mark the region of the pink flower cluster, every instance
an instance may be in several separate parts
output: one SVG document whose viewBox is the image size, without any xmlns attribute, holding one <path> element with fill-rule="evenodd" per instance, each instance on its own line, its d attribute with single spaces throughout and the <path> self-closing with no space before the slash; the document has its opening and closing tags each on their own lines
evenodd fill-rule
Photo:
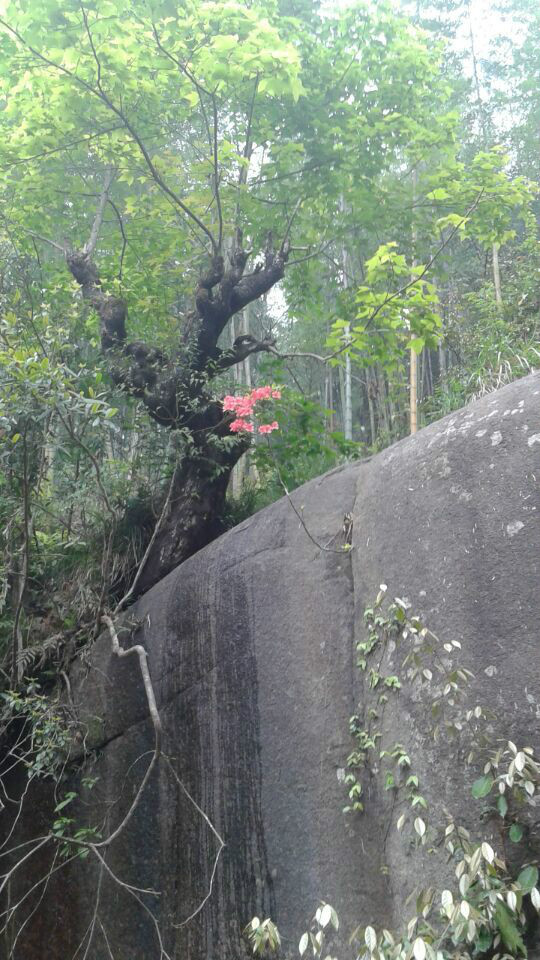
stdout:
<svg viewBox="0 0 540 960">
<path fill-rule="evenodd" d="M 229 429 L 234 433 L 245 432 L 254 433 L 254 424 L 246 418 L 251 416 L 257 401 L 281 398 L 281 391 L 270 386 L 254 388 L 250 393 L 242 396 L 226 395 L 223 400 L 223 409 L 225 413 L 231 411 L 237 413 L 237 418 L 231 422 Z M 267 424 L 261 424 L 258 428 L 259 434 L 268 434 L 279 428 L 278 421 Z"/>
</svg>

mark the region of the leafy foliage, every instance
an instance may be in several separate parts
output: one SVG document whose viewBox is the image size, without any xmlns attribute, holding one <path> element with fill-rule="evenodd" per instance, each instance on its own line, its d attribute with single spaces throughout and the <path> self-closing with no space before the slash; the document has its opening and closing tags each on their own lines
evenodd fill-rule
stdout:
<svg viewBox="0 0 540 960">
<path fill-rule="evenodd" d="M 358 3 L 334 10 L 301 4 L 292 15 L 278 1 L 174 4 L 163 0 L 151 9 L 139 0 L 99 3 L 9 0 L 0 19 L 0 190 L 1 194 L 0 455 L 4 469 L 1 483 L 0 633 L 11 680 L 19 679 L 45 646 L 57 660 L 65 643 L 84 644 L 96 632 L 103 607 L 114 606 L 129 592 L 155 532 L 169 536 L 173 510 L 161 517 L 173 485 L 214 485 L 208 497 L 208 530 L 185 549 L 188 554 L 219 532 L 226 524 L 346 459 L 374 451 L 408 432 L 408 357 L 416 352 L 420 369 L 421 416 L 425 422 L 530 369 L 538 362 L 536 166 L 530 149 L 538 105 L 530 79 L 538 66 L 530 36 L 513 52 L 510 84 L 486 82 L 499 68 L 501 43 L 485 66 L 487 101 L 480 105 L 486 136 L 470 120 L 471 81 L 465 65 L 446 48 L 450 27 L 443 11 L 428 23 L 387 4 Z M 194 302 L 200 302 L 209 267 L 232 249 L 245 254 L 252 283 L 279 251 L 282 263 L 262 295 L 226 319 L 210 370 L 190 372 Z M 233 461 L 248 447 L 218 424 L 207 433 L 192 421 L 208 414 L 226 394 L 246 394 L 264 381 L 285 385 L 279 412 L 280 432 L 260 438 L 235 472 L 234 496 L 224 505 L 224 488 Z M 146 422 L 152 379 L 176 376 L 183 413 L 171 433 Z M 127 354 L 102 355 L 96 322 L 121 302 L 133 341 Z M 97 280 L 91 294 L 69 266 L 92 240 Z M 488 263 L 495 249 L 503 271 L 504 304 L 497 302 Z M 534 37 L 538 19 L 526 0 L 515 1 Z M 237 358 L 234 345 L 239 333 L 260 345 Z M 496 130 L 499 112 L 509 117 L 510 130 Z M 192 519 L 202 513 L 193 503 L 181 506 Z M 527 145 L 522 164 L 515 144 Z M 197 482 L 185 466 L 197 464 Z"/>
</svg>

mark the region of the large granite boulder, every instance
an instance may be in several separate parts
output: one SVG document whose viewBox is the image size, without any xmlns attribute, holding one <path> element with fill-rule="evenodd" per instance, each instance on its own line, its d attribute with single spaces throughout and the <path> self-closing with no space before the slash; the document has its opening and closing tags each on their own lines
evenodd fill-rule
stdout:
<svg viewBox="0 0 540 960">
<path fill-rule="evenodd" d="M 375 766 L 367 780 L 365 813 L 344 816 L 343 768 L 351 746 L 348 723 L 362 697 L 355 664 L 355 645 L 363 630 L 363 612 L 384 580 L 390 596 L 407 597 L 437 635 L 461 640 L 461 662 L 476 674 L 470 701 L 490 705 L 496 716 L 491 734 L 538 746 L 540 725 L 540 377 L 536 373 L 493 393 L 366 461 L 343 466 L 297 490 L 291 497 L 299 516 L 286 498 L 253 516 L 174 571 L 130 609 L 121 641 L 145 645 L 164 729 L 164 750 L 172 763 L 158 766 L 127 829 L 109 850 L 101 878 L 89 859 L 53 873 L 41 903 L 34 892 L 20 910 L 36 908 L 20 935 L 14 954 L 17 960 L 68 960 L 86 937 L 78 956 L 107 960 L 234 960 L 245 955 L 241 930 L 254 914 L 274 917 L 295 956 L 297 939 L 321 899 L 337 907 L 346 933 L 358 922 L 397 924 L 403 914 L 405 898 L 418 883 L 441 869 L 435 857 L 404 843 L 395 830 L 395 813 Z M 115 659 L 106 634 L 71 671 L 71 694 L 85 722 L 86 774 L 100 778 L 90 793 L 82 789 L 78 815 L 84 818 L 88 801 L 105 834 L 118 823 L 131 802 L 152 750 L 153 734 L 136 659 Z M 446 808 L 467 822 L 471 818 L 470 777 L 459 742 L 432 742 L 422 696 L 392 697 L 385 710 L 382 746 L 398 741 L 408 744 L 434 817 Z M 12 901 L 40 878 L 48 863 L 46 847 L 12 879 Z M 51 804 L 44 786 L 25 813 L 23 838 L 32 836 L 49 817 Z M 343 551 L 345 515 L 353 516 L 352 551 Z M 194 802 L 206 813 L 226 844 L 216 865 L 219 842 Z M 109 870 L 126 884 L 159 892 L 159 896 L 130 890 L 114 881 Z M 163 954 L 148 909 L 154 912 L 163 934 Z M 539 846 L 534 828 L 528 843 Z"/>
</svg>

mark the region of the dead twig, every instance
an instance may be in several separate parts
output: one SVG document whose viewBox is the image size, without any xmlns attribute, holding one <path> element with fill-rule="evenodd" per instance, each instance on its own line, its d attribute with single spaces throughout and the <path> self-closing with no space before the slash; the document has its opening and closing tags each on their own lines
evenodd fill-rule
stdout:
<svg viewBox="0 0 540 960">
<path fill-rule="evenodd" d="M 173 472 L 164 504 L 155 526 L 149 542 L 130 587 L 126 594 L 122 598 L 117 605 L 113 613 L 115 617 L 125 606 L 134 593 L 163 522 L 167 514 L 171 499 L 179 466 L 178 461 Z"/>
<path fill-rule="evenodd" d="M 177 784 L 206 823 L 216 838 L 219 844 L 217 852 L 215 856 L 210 878 L 209 888 L 205 896 L 196 909 L 186 918 L 182 921 L 173 925 L 177 930 L 190 922 L 200 913 L 212 895 L 215 877 L 220 857 L 225 846 L 225 842 L 205 812 L 195 800 L 178 775 L 172 764 L 171 759 L 165 756 L 163 758 L 172 774 Z"/>
<path fill-rule="evenodd" d="M 112 645 L 113 653 L 120 658 L 131 656 L 137 656 L 151 720 L 154 730 L 154 750 L 148 767 L 135 796 L 128 810 L 120 824 L 105 840 L 92 844 L 92 848 L 107 847 L 122 833 L 136 810 L 146 786 L 161 754 L 162 726 L 147 662 L 147 652 L 141 644 L 135 644 L 125 650 L 121 647 L 113 621 L 108 615 L 103 615 L 102 619 L 108 628 Z"/>
<path fill-rule="evenodd" d="M 281 474 L 279 467 L 275 458 L 271 453 L 272 458 L 279 482 L 283 490 L 288 501 L 310 541 L 321 551 L 337 554 L 342 554 L 350 551 L 353 547 L 348 543 L 339 549 L 335 549 L 327 545 L 322 544 L 318 541 L 314 537 L 307 526 L 301 511 L 297 508 L 285 483 Z"/>
</svg>

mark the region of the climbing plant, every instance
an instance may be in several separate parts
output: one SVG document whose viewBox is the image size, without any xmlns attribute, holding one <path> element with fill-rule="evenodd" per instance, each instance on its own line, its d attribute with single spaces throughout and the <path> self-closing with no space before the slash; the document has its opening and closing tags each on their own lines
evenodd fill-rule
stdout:
<svg viewBox="0 0 540 960">
<path fill-rule="evenodd" d="M 394 824 L 399 832 L 411 827 L 403 842 L 444 854 L 453 868 L 454 883 L 416 890 L 416 910 L 400 933 L 362 923 L 351 934 L 347 954 L 362 960 L 465 960 L 484 956 L 505 960 L 528 955 L 528 946 L 536 934 L 540 910 L 539 865 L 536 859 L 524 860 L 517 869 L 510 865 L 505 845 L 520 843 L 527 829 L 528 815 L 540 799 L 540 764 L 530 746 L 519 748 L 511 740 L 493 743 L 488 722 L 489 711 L 481 706 L 468 707 L 466 693 L 473 676 L 467 669 L 451 661 L 462 646 L 456 638 L 442 642 L 411 610 L 409 602 L 398 597 L 385 606 L 386 585 L 382 585 L 373 606 L 364 611 L 366 638 L 356 643 L 357 667 L 365 679 L 363 716 L 351 716 L 350 729 L 355 745 L 347 760 L 348 816 L 361 816 L 365 806 L 361 775 L 379 767 L 383 788 L 396 794 L 392 810 L 405 806 Z M 381 748 L 383 713 L 389 697 L 399 696 L 405 686 L 420 691 L 432 722 L 426 731 L 434 738 L 460 738 L 461 748 L 468 732 L 471 743 L 467 762 L 483 771 L 471 786 L 471 795 L 479 804 L 476 836 L 449 813 L 446 822 L 433 822 L 416 774 L 410 749 L 403 743 Z M 309 929 L 300 936 L 298 955 L 335 960 L 344 955 L 338 915 L 333 907 L 323 902 L 317 909 Z M 262 956 L 280 951 L 280 935 L 272 920 L 255 918 L 244 930 L 254 954 Z M 493 829 L 489 840 L 482 836 L 482 825 L 488 818 Z M 389 663 L 398 665 L 396 674 L 384 672 Z M 499 850 L 491 837 L 499 836 Z"/>
</svg>

